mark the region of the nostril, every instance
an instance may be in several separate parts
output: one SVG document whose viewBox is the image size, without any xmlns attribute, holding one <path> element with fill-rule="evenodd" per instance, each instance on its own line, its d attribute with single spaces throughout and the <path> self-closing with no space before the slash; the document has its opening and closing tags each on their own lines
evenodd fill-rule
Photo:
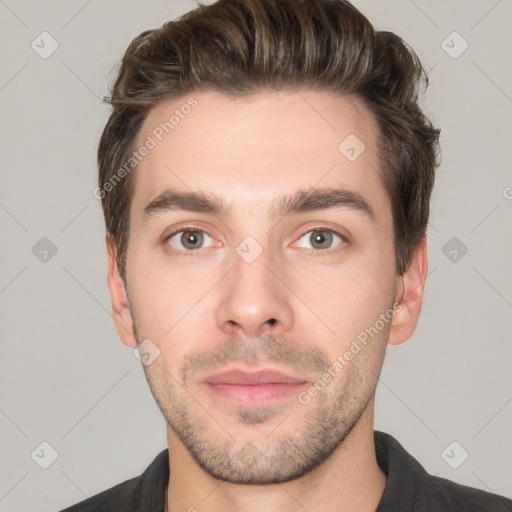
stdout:
<svg viewBox="0 0 512 512">
<path fill-rule="evenodd" d="M 267 323 L 273 326 L 274 324 L 275 326 L 276 320 L 277 319 L 272 318 L 271 319 L 267 321 Z"/>
</svg>

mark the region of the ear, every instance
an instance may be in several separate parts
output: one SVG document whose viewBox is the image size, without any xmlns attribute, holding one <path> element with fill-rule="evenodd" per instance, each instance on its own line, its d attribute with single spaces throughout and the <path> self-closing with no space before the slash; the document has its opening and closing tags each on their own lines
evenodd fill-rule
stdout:
<svg viewBox="0 0 512 512">
<path fill-rule="evenodd" d="M 108 275 L 107 279 L 111 297 L 113 317 L 118 334 L 124 344 L 129 347 L 136 348 L 137 344 L 136 336 L 133 327 L 133 319 L 130 310 L 126 291 L 119 270 L 116 258 L 117 253 L 117 249 L 113 240 L 108 234 L 106 237 L 106 246 L 108 258 Z"/>
<path fill-rule="evenodd" d="M 427 251 L 427 242 L 425 237 L 414 251 L 411 261 L 407 269 L 401 276 L 397 278 L 397 291 L 395 299 L 395 314 L 391 322 L 388 345 L 397 345 L 403 343 L 411 337 L 415 330 L 421 310 L 425 282 L 428 270 Z"/>
</svg>

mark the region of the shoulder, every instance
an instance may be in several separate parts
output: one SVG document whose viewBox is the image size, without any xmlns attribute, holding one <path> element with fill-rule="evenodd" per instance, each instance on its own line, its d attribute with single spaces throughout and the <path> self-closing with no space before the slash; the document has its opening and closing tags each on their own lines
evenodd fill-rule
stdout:
<svg viewBox="0 0 512 512">
<path fill-rule="evenodd" d="M 60 512 L 108 512 L 121 509 L 127 511 L 137 510 L 136 508 L 138 499 L 141 477 L 136 477 L 119 484 L 69 507 Z"/>
<path fill-rule="evenodd" d="M 132 478 L 60 511 L 61 512 L 112 512 L 122 510 L 126 512 L 146 512 L 150 510 L 163 510 L 165 495 L 165 490 L 169 476 L 168 449 L 159 453 L 153 461 L 140 476 Z"/>
<path fill-rule="evenodd" d="M 417 512 L 512 512 L 512 500 L 492 493 L 459 484 L 450 480 L 430 475 L 416 459 L 392 436 L 383 432 L 375 431 L 374 434 L 377 462 L 387 477 L 387 483 L 377 512 L 386 512 L 398 510 L 405 510 Z"/>
<path fill-rule="evenodd" d="M 447 510 L 455 512 L 512 512 L 512 500 L 505 497 L 474 488 L 462 485 L 446 479 L 432 476 L 429 475 L 428 482 L 425 486 L 424 490 L 418 494 L 417 504 L 418 510 L 441 511 Z"/>
</svg>

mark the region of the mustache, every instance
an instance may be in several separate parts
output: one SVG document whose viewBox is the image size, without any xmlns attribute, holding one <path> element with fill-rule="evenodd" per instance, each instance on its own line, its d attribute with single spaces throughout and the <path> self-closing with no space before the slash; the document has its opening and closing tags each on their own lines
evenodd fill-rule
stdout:
<svg viewBox="0 0 512 512">
<path fill-rule="evenodd" d="M 261 337 L 230 337 L 220 344 L 209 350 L 187 356 L 181 371 L 182 382 L 188 381 L 196 372 L 208 371 L 232 363 L 242 363 L 248 365 L 256 365 L 260 363 L 271 362 L 290 367 L 298 372 L 302 371 L 314 372 L 320 374 L 324 373 L 330 366 L 329 362 L 323 352 L 316 347 L 300 348 L 300 344 L 275 335 L 268 335 Z"/>
</svg>

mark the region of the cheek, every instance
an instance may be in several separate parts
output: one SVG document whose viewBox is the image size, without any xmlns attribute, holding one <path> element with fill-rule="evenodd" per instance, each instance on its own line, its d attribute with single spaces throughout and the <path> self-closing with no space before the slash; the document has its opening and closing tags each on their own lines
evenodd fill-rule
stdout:
<svg viewBox="0 0 512 512">
<path fill-rule="evenodd" d="M 145 253 L 134 250 L 130 256 L 127 266 L 128 275 L 130 286 L 130 294 L 139 315 L 144 315 L 145 322 L 154 322 L 167 317 L 170 321 L 178 308 L 186 301 L 188 296 L 192 295 L 196 285 L 196 276 L 188 273 L 182 268 L 165 260 L 159 251 L 153 254 L 149 251 Z M 186 279 L 182 278 L 186 274 Z"/>
<path fill-rule="evenodd" d="M 385 258 L 373 258 L 361 256 L 351 262 L 337 266 L 311 268 L 295 275 L 295 289 L 303 301 L 335 334 L 327 332 L 330 341 L 325 345 L 330 350 L 343 351 L 357 336 L 367 328 L 374 326 L 380 315 L 388 311 L 393 301 L 394 281 L 393 268 Z M 387 324 L 383 327 L 379 321 L 379 335 L 386 336 L 387 332 Z M 319 324 L 319 328 L 326 329 Z"/>
<path fill-rule="evenodd" d="M 139 335 L 152 340 L 158 347 L 171 367 L 176 368 L 187 352 L 196 345 L 198 339 L 208 339 L 211 328 L 212 311 L 206 309 L 212 305 L 205 297 L 218 280 L 215 269 L 207 268 L 192 272 L 176 265 L 157 265 L 149 263 L 146 257 L 144 265 L 135 265 L 136 259 L 132 258 L 130 286 L 130 297 L 134 314 L 137 319 L 140 329 Z"/>
</svg>

